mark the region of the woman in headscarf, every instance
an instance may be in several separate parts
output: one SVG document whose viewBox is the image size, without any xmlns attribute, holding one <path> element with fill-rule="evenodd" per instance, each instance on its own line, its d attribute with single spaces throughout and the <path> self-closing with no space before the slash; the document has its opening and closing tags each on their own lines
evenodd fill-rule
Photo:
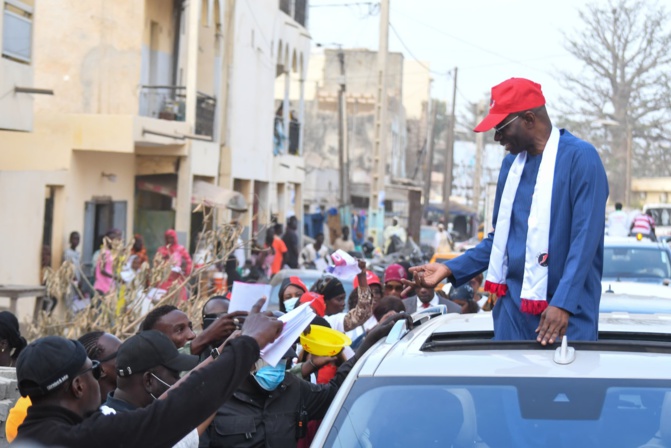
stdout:
<svg viewBox="0 0 671 448">
<path fill-rule="evenodd" d="M 308 290 L 307 286 L 301 281 L 299 277 L 291 276 L 282 280 L 279 292 L 279 310 L 285 313 L 294 309 L 298 304 L 299 300 L 303 294 L 307 292 Z"/>
<path fill-rule="evenodd" d="M 9 367 L 15 366 L 16 360 L 23 348 L 27 345 L 27 341 L 21 335 L 19 329 L 19 324 L 18 320 L 14 314 L 8 311 L 2 311 L 0 314 L 0 366 Z"/>
<path fill-rule="evenodd" d="M 161 260 L 170 264 L 171 272 L 167 279 L 159 285 L 159 289 L 169 290 L 173 285 L 178 284 L 184 281 L 185 277 L 191 274 L 192 266 L 192 260 L 187 250 L 177 242 L 177 235 L 174 229 L 170 229 L 165 232 L 165 245 L 158 248 L 156 255 Z M 185 288 L 181 288 L 178 296 L 183 301 L 187 300 L 187 292 Z"/>
</svg>

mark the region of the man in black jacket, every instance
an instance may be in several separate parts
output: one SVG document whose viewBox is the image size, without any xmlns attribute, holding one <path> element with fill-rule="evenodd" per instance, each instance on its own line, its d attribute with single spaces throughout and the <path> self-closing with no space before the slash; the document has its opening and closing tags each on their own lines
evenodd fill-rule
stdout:
<svg viewBox="0 0 671 448">
<path fill-rule="evenodd" d="M 271 448 L 280 448 L 295 447 L 298 439 L 306 434 L 301 434 L 301 428 L 306 429 L 308 421 L 322 419 L 341 385 L 358 359 L 374 344 L 389 333 L 396 321 L 409 316 L 402 314 L 396 314 L 383 322 L 370 332 L 354 356 L 341 366 L 332 380 L 327 384 L 314 384 L 303 380 L 292 374 L 280 375 L 270 375 L 262 377 L 258 372 L 265 368 L 276 369 L 269 366 L 257 367 L 257 371 L 249 375 L 229 400 L 220 407 L 214 420 L 208 429 L 201 437 L 200 447 Z M 282 359 L 278 367 L 287 361 Z"/>
<path fill-rule="evenodd" d="M 228 399 L 246 377 L 259 356 L 259 350 L 278 337 L 282 330 L 282 323 L 273 317 L 259 313 L 264 300 L 259 300 L 243 326 L 241 336 L 229 342 L 220 355 L 212 354 L 216 359 L 202 364 L 179 382 L 159 400 L 144 408 L 113 415 L 104 415 L 96 410 L 100 405 L 100 394 L 96 376 L 100 374 L 99 363 L 89 360 L 82 345 L 76 341 L 53 336 L 38 339 L 23 350 L 17 362 L 17 377 L 20 393 L 33 401 L 26 418 L 19 429 L 16 442 L 32 442 L 48 446 L 116 448 L 130 447 L 161 448 L 174 445 L 217 410 L 219 406 Z"/>
</svg>

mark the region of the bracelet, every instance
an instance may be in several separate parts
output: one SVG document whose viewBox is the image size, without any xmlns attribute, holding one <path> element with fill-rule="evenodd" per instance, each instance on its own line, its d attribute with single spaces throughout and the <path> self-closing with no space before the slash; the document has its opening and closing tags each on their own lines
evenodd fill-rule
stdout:
<svg viewBox="0 0 671 448">
<path fill-rule="evenodd" d="M 219 350 L 217 348 L 213 348 L 210 353 L 211 357 L 214 359 L 216 359 L 220 354 Z"/>
<path fill-rule="evenodd" d="M 317 371 L 319 369 L 314 363 L 311 358 L 310 360 L 309 358 L 308 363 L 313 367 L 314 371 Z"/>
</svg>

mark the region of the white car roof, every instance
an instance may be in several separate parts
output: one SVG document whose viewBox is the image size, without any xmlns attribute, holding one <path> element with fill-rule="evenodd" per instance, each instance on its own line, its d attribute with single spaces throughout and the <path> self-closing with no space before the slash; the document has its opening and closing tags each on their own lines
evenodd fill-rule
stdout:
<svg viewBox="0 0 671 448">
<path fill-rule="evenodd" d="M 624 237 L 604 236 L 604 247 L 627 247 L 631 246 L 642 247 L 640 246 L 656 248 L 663 247 L 663 243 L 659 242 L 655 242 L 647 238 L 639 240 L 635 237 Z"/>
<path fill-rule="evenodd" d="M 664 284 L 637 282 L 610 280 L 604 280 L 602 283 L 602 301 L 609 298 L 613 295 L 624 295 L 651 298 L 658 298 L 671 299 L 671 287 Z"/>
<path fill-rule="evenodd" d="M 553 361 L 557 344 L 550 348 L 543 348 L 534 341 L 492 342 L 493 321 L 490 312 L 464 315 L 446 314 L 429 320 L 396 342 L 384 345 L 367 357 L 357 376 L 394 377 L 443 377 L 447 376 L 460 377 L 518 377 L 633 378 L 668 379 L 668 370 L 671 363 L 671 356 L 660 356 L 660 352 L 671 354 L 671 343 L 659 342 L 671 335 L 671 314 L 646 315 L 623 313 L 608 313 L 600 315 L 600 342 L 568 342 L 575 350 L 575 360 L 565 366 Z M 653 341 L 636 341 L 642 333 L 648 334 Z"/>
</svg>

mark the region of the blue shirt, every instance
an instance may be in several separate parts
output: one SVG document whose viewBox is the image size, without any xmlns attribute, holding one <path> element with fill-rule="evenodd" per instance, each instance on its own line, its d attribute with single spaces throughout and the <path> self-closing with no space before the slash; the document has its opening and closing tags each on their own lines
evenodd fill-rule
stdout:
<svg viewBox="0 0 671 448">
<path fill-rule="evenodd" d="M 550 305 L 564 309 L 570 313 L 567 335 L 569 340 L 596 340 L 598 335 L 598 312 L 600 300 L 606 201 L 608 196 L 608 183 L 601 159 L 593 146 L 562 129 L 556 159 L 552 198 L 548 258 L 548 301 Z M 528 156 L 513 204 L 510 230 L 507 243 L 508 261 L 507 293 L 497 301 L 493 312 L 495 340 L 536 340 L 536 332 L 541 316 L 521 313 L 521 292 L 524 270 L 526 237 L 532 197 L 542 155 Z M 493 241 L 493 231 L 479 245 L 445 264 L 452 270 L 453 282 L 457 287 L 487 269 Z M 504 157 L 499 176 L 494 207 L 493 225 L 495 229 L 502 192 L 511 166 L 516 156 L 511 154 Z"/>
</svg>

